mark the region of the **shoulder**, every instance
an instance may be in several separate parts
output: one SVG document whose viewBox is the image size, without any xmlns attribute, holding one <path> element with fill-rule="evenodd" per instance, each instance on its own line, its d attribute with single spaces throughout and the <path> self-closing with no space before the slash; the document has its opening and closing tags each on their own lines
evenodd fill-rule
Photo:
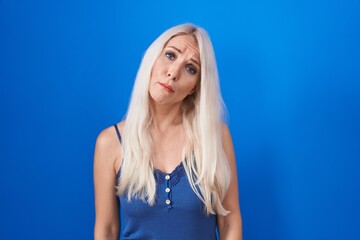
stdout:
<svg viewBox="0 0 360 240">
<path fill-rule="evenodd" d="M 108 148 L 112 146 L 117 143 L 117 145 L 119 144 L 119 140 L 117 135 L 116 130 L 114 125 L 110 126 L 101 131 L 98 136 L 96 141 L 96 145 L 102 148 Z M 122 132 L 124 125 L 124 121 L 123 121 L 116 124 L 120 132 L 120 136 Z"/>
<path fill-rule="evenodd" d="M 114 126 L 110 126 L 101 131 L 97 137 L 96 142 L 96 150 L 107 149 L 111 148 L 113 146 L 117 139 L 116 132 Z"/>
<path fill-rule="evenodd" d="M 226 123 L 222 123 L 221 129 L 221 133 L 222 139 L 223 144 L 230 143 L 232 142 L 231 134 L 228 126 Z"/>
<path fill-rule="evenodd" d="M 222 139 L 222 143 L 225 153 L 226 154 L 229 161 L 232 162 L 235 160 L 235 156 L 233 144 L 231 134 L 228 125 L 224 123 L 222 123 L 221 131 Z"/>
<path fill-rule="evenodd" d="M 95 159 L 102 162 L 103 164 L 110 165 L 110 164 L 116 169 L 117 162 L 121 159 L 121 145 L 114 126 L 109 126 L 100 132 L 98 136 L 97 136 L 95 148 Z M 119 130 L 121 135 L 123 128 L 124 124 L 125 123 L 121 122 L 117 124 Z"/>
</svg>

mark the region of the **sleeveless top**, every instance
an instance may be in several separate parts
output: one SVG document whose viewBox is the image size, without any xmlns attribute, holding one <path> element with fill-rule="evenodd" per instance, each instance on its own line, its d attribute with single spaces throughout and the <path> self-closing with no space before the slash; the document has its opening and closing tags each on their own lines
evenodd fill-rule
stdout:
<svg viewBox="0 0 360 240">
<path fill-rule="evenodd" d="M 213 240 L 217 239 L 216 232 L 216 215 L 211 214 L 207 215 L 205 212 L 205 206 L 192 189 L 188 180 L 183 164 L 181 163 L 170 173 L 165 173 L 155 168 L 154 175 L 156 182 L 156 199 L 155 203 L 152 207 L 142 200 L 134 198 L 128 201 L 126 196 L 122 195 L 119 197 L 122 214 L 122 228 L 121 239 L 128 240 L 133 240 L 137 239 L 146 240 L 161 240 L 165 239 L 178 240 Z M 114 124 L 120 142 L 121 144 L 121 136 L 116 124 Z M 118 182 L 121 174 L 121 167 L 116 177 Z"/>
</svg>

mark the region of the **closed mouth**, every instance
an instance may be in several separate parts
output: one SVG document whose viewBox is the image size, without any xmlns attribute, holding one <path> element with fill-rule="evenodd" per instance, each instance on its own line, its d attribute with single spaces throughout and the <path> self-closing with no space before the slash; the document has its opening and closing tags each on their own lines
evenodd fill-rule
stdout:
<svg viewBox="0 0 360 240">
<path fill-rule="evenodd" d="M 163 87 L 168 91 L 170 92 L 174 92 L 173 88 L 169 85 L 162 83 L 159 82 L 159 84 Z"/>
</svg>

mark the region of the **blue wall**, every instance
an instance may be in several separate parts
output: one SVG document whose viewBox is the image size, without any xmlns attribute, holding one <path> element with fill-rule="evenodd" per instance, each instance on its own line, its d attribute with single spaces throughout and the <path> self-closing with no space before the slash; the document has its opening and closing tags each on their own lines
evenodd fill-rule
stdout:
<svg viewBox="0 0 360 240">
<path fill-rule="evenodd" d="M 0 239 L 92 239 L 94 219 L 94 207 L 92 177 L 93 148 L 97 134 L 104 128 L 120 120 L 125 113 L 134 78 L 143 53 L 149 44 L 164 30 L 179 23 L 193 22 L 207 29 L 213 41 L 218 61 L 223 96 L 229 110 L 229 123 L 233 136 L 237 157 L 244 236 L 245 240 L 360 239 L 360 4 L 358 0 L 338 1 L 222 1 L 218 2 L 202 1 L 132 1 L 34 1 L 0 0 L 0 102 L 1 106 L 0 167 Z"/>
</svg>

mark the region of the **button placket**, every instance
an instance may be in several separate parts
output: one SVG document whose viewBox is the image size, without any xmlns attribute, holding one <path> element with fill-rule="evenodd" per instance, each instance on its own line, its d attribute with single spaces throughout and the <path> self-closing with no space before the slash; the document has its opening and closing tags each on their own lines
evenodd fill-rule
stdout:
<svg viewBox="0 0 360 240">
<path fill-rule="evenodd" d="M 165 176 L 166 184 L 165 192 L 167 193 L 167 198 L 165 202 L 168 207 L 169 211 L 172 207 L 171 197 L 171 193 L 170 182 L 171 177 L 169 174 Z"/>
</svg>

